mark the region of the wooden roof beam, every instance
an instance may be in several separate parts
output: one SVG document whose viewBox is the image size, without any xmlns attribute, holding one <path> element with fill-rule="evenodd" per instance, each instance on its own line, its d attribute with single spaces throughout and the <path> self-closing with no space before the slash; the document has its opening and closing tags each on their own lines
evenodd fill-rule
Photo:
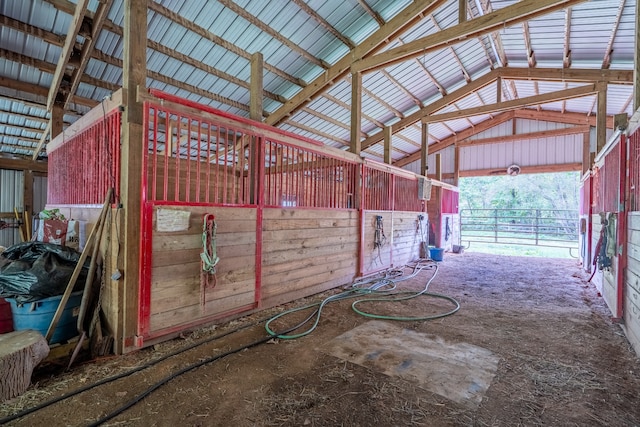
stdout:
<svg viewBox="0 0 640 427">
<path fill-rule="evenodd" d="M 458 55 L 455 50 L 452 46 L 448 46 L 448 49 L 452 56 L 454 58 L 458 65 L 467 83 L 472 80 L 468 72 L 464 66 Z M 432 22 L 434 26 L 438 31 L 442 31 L 442 29 L 433 15 L 430 16 Z M 458 21 L 461 22 L 465 22 L 466 19 Z M 466 12 L 465 15 L 466 17 Z"/>
<path fill-rule="evenodd" d="M 324 69 L 328 69 L 331 66 L 325 61 L 316 57 L 307 51 L 303 49 L 297 44 L 284 36 L 280 33 L 250 13 L 244 8 L 240 6 L 231 0 L 216 0 L 220 3 L 247 21 L 287 47 L 292 51 L 297 53 L 310 62 Z"/>
<path fill-rule="evenodd" d="M 541 95 L 526 97 L 509 101 L 493 104 L 457 111 L 432 115 L 425 117 L 426 121 L 433 123 L 481 115 L 493 112 L 497 112 L 532 106 L 554 102 L 566 99 L 576 98 L 594 94 L 598 92 L 597 84 L 591 84 L 574 88 L 547 93 Z"/>
<path fill-rule="evenodd" d="M 379 25 L 380 26 L 384 26 L 385 22 L 381 15 L 370 7 L 366 1 L 367 0 L 357 0 L 358 2 L 363 8 Z"/>
<path fill-rule="evenodd" d="M 595 116 L 588 116 L 582 113 L 577 113 L 569 112 L 561 113 L 557 111 L 553 111 L 545 110 L 539 111 L 531 109 L 518 109 L 514 111 L 514 117 L 522 119 L 546 121 L 560 123 L 579 125 L 587 124 L 591 126 L 596 126 L 596 120 Z M 610 115 L 607 119 L 607 127 L 612 128 L 613 126 L 613 119 Z"/>
<path fill-rule="evenodd" d="M 67 95 L 62 99 L 58 99 L 62 83 L 65 76 L 67 67 L 81 26 L 90 0 L 78 0 L 66 37 L 52 80 L 47 100 L 47 108 L 50 112 L 55 102 L 66 104 Z"/>
<path fill-rule="evenodd" d="M 62 103 L 65 109 L 71 97 L 76 91 L 81 80 L 94 48 L 101 31 L 103 25 L 111 8 L 113 0 L 103 0 L 99 2 L 96 12 L 93 17 L 91 27 L 91 36 L 84 41 L 79 62 L 71 77 L 70 87 L 69 91 L 64 94 L 64 99 Z"/>
<path fill-rule="evenodd" d="M 9 78 L 0 76 L 0 86 L 19 91 L 47 98 L 49 91 L 47 88 L 21 81 L 16 80 Z M 76 96 L 74 96 L 73 101 L 74 103 L 92 108 L 98 104 L 98 102 L 90 99 Z"/>
<path fill-rule="evenodd" d="M 482 17 L 469 20 L 431 35 L 420 38 L 406 44 L 358 61 L 354 62 L 351 70 L 363 72 L 374 70 L 407 60 L 418 55 L 444 48 L 451 44 L 490 33 L 506 26 L 510 26 L 581 3 L 587 0 L 521 0 L 521 1 L 488 14 Z"/>
<path fill-rule="evenodd" d="M 499 75 L 498 70 L 494 70 L 460 88 L 440 99 L 403 118 L 392 126 L 393 132 L 397 132 L 420 121 L 424 117 L 426 117 L 454 103 L 472 93 L 494 82 Z M 383 137 L 382 132 L 379 132 L 362 141 L 363 149 L 367 148 L 382 141 Z"/>
<path fill-rule="evenodd" d="M 510 142 L 515 142 L 536 139 L 542 139 L 556 137 L 579 134 L 589 132 L 591 126 L 587 125 L 572 126 L 572 127 L 518 134 L 479 139 L 472 140 L 466 139 L 455 144 L 461 147 L 471 146 L 492 144 Z"/>
<path fill-rule="evenodd" d="M 458 133 L 458 135 L 452 135 L 438 142 L 429 145 L 428 149 L 429 153 L 434 153 L 453 145 L 457 142 L 468 138 L 472 136 L 485 131 L 513 119 L 514 115 L 513 110 L 496 115 L 494 119 L 489 119 L 477 124 L 475 128 L 468 128 Z M 421 156 L 421 152 L 416 152 L 402 159 L 400 159 L 394 163 L 395 166 L 402 167 L 415 161 L 420 160 Z"/>
<path fill-rule="evenodd" d="M 605 56 L 603 60 L 602 67 L 604 69 L 609 69 L 611 62 L 611 58 L 613 51 L 613 46 L 624 8 L 626 0 L 621 0 L 617 11 L 616 18 L 613 23 L 613 27 L 611 33 L 605 52 Z"/>
<path fill-rule="evenodd" d="M 47 173 L 48 169 L 48 165 L 46 161 L 41 161 L 35 162 L 25 158 L 20 158 L 20 159 L 4 157 L 2 153 L 0 153 L 0 169 L 21 170 L 31 170 L 36 172 L 40 172 Z M 5 155 L 10 153 L 4 153 Z"/>
<path fill-rule="evenodd" d="M 348 76 L 353 61 L 372 55 L 388 42 L 396 39 L 407 29 L 412 27 L 422 20 L 424 16 L 429 14 L 447 1 L 443 0 L 415 0 L 388 22 L 352 50 L 313 81 L 306 86 L 302 90 L 274 112 L 265 122 L 271 125 L 276 125 L 316 97 L 334 82 Z"/>
<path fill-rule="evenodd" d="M 296 5 L 321 25 L 328 31 L 344 44 L 351 49 L 355 48 L 356 44 L 351 40 L 340 32 L 321 16 L 312 8 L 306 3 L 302 0 L 292 0 Z"/>
<path fill-rule="evenodd" d="M 554 164 L 544 165 L 521 166 L 521 174 L 550 173 L 580 171 L 582 170 L 582 163 L 576 163 Z M 460 177 L 469 177 L 492 176 L 507 175 L 506 167 L 503 168 L 467 170 L 462 170 L 458 173 Z"/>
<path fill-rule="evenodd" d="M 591 69 L 574 69 L 552 68 L 523 68 L 505 67 L 499 69 L 500 76 L 504 79 L 525 80 L 560 81 L 569 82 L 605 82 L 609 84 L 614 84 L 631 85 L 633 82 L 633 72 L 629 70 Z"/>
<path fill-rule="evenodd" d="M 530 32 L 528 22 L 522 22 L 523 34 L 526 51 L 528 66 L 531 68 L 535 68 L 537 63 L 535 58 L 535 54 L 531 43 Z"/>
<path fill-rule="evenodd" d="M 563 68 L 571 68 L 571 51 L 570 44 L 571 24 L 572 8 L 568 7 L 565 11 L 565 17 L 564 40 L 563 63 Z"/>
</svg>

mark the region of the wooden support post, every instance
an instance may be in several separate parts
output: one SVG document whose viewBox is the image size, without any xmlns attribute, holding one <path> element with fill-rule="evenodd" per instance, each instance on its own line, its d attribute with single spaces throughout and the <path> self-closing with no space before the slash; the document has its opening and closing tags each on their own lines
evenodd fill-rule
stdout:
<svg viewBox="0 0 640 427">
<path fill-rule="evenodd" d="M 361 106 L 362 100 L 361 94 L 362 88 L 362 74 L 359 72 L 352 72 L 352 97 L 351 114 L 350 145 L 350 151 L 356 155 L 360 155 L 361 149 L 361 120 L 362 116 L 361 112 L 362 110 Z"/>
<path fill-rule="evenodd" d="M 640 107 L 640 2 L 636 2 L 635 25 L 635 51 L 634 56 L 633 95 L 633 112 L 635 113 Z"/>
<path fill-rule="evenodd" d="M 498 76 L 496 79 L 496 103 L 500 103 L 502 100 L 502 81 L 501 77 Z"/>
<path fill-rule="evenodd" d="M 50 140 L 53 140 L 57 136 L 63 132 L 63 120 L 64 110 L 62 105 L 56 103 L 53 106 L 51 113 L 51 117 Z"/>
<path fill-rule="evenodd" d="M 257 121 L 262 121 L 263 117 L 262 113 L 263 111 L 263 78 L 264 62 L 262 53 L 257 52 L 252 55 L 251 60 L 250 94 L 250 119 Z"/>
<path fill-rule="evenodd" d="M 461 23 L 465 22 L 467 20 L 466 5 L 466 0 L 459 0 L 458 11 L 459 13 L 458 22 Z"/>
<path fill-rule="evenodd" d="M 590 150 L 590 132 L 585 132 L 583 135 L 583 146 L 582 151 L 583 149 L 582 164 L 582 176 L 590 170 L 592 163 L 592 158 Z"/>
<path fill-rule="evenodd" d="M 117 337 L 114 343 L 116 352 L 121 352 L 136 346 L 138 332 L 139 286 L 139 277 L 140 265 L 139 260 L 141 237 L 140 222 L 141 218 L 142 174 L 143 130 L 143 105 L 137 101 L 137 89 L 145 87 L 146 77 L 147 15 L 148 9 L 147 0 L 124 0 L 123 102 L 125 107 L 122 117 L 121 180 L 120 197 L 124 210 L 124 226 L 120 237 L 123 244 L 123 261 L 124 283 L 120 289 L 124 292 L 123 305 L 120 309 L 122 315 L 121 336 Z"/>
<path fill-rule="evenodd" d="M 435 172 L 436 180 L 441 181 L 442 181 L 442 162 L 441 153 L 436 153 L 435 158 Z"/>
<path fill-rule="evenodd" d="M 385 126 L 383 130 L 384 134 L 384 163 L 389 164 L 393 163 L 392 162 L 391 155 L 391 150 L 392 130 L 391 126 Z"/>
<path fill-rule="evenodd" d="M 606 125 L 607 113 L 606 109 L 607 101 L 607 84 L 600 84 L 597 96 L 596 131 L 596 153 L 599 153 L 604 147 L 606 143 Z"/>
<path fill-rule="evenodd" d="M 427 177 L 428 171 L 428 153 L 429 149 L 428 145 L 428 123 L 423 120 L 421 130 L 422 130 L 421 135 L 421 146 L 420 159 L 421 161 L 420 174 Z"/>
<path fill-rule="evenodd" d="M 253 120 L 263 122 L 264 79 L 264 61 L 262 53 L 257 52 L 252 55 L 251 60 L 250 93 L 250 118 Z M 258 155 L 258 150 L 259 146 L 257 137 L 250 137 L 250 151 L 253 155 L 249 157 L 254 161 L 251 167 L 254 171 L 254 175 L 259 169 L 259 163 L 263 161 Z M 256 178 L 249 180 L 249 195 L 251 203 L 258 203 L 257 197 Z M 235 148 L 240 151 L 244 151 L 241 145 Z"/>
<path fill-rule="evenodd" d="M 453 185 L 457 186 L 459 185 L 460 169 L 460 148 L 457 144 L 454 149 L 454 172 Z"/>
<path fill-rule="evenodd" d="M 33 190 L 34 178 L 33 171 L 29 170 L 25 170 L 23 178 L 24 179 L 23 188 L 23 213 L 24 211 L 23 217 L 25 221 L 25 229 L 26 239 L 29 240 L 31 239 L 31 224 L 26 222 L 32 218 L 33 210 Z"/>
</svg>

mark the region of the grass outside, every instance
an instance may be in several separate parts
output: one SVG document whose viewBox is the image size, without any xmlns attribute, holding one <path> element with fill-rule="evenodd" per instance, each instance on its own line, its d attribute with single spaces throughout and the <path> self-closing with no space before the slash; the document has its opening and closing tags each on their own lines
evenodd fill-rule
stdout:
<svg viewBox="0 0 640 427">
<path fill-rule="evenodd" d="M 578 250 L 574 249 L 563 248 L 536 246 L 520 245 L 516 244 L 468 242 L 463 240 L 462 244 L 465 246 L 465 251 L 472 252 L 486 253 L 495 255 L 518 256 L 544 257 L 551 258 L 576 258 L 578 254 Z"/>
</svg>

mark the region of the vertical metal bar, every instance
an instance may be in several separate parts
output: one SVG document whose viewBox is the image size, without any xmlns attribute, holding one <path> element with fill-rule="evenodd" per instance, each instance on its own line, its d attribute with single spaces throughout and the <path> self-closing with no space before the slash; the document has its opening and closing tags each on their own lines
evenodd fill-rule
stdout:
<svg viewBox="0 0 640 427">
<path fill-rule="evenodd" d="M 196 163 L 196 179 L 195 198 L 195 202 L 200 202 L 201 200 L 200 196 L 201 180 L 201 165 L 202 159 L 201 155 L 202 135 L 202 122 L 199 118 L 196 122 L 197 124 L 197 131 L 196 135 L 197 147 L 195 159 Z"/>
<path fill-rule="evenodd" d="M 180 140 L 182 124 L 182 118 L 179 114 L 176 117 L 176 151 L 174 159 L 174 172 L 175 170 L 174 179 L 174 201 L 179 201 L 180 189 L 179 185 L 180 181 Z"/>
<path fill-rule="evenodd" d="M 210 192 L 211 184 L 210 186 L 211 178 L 211 129 L 212 123 L 207 123 L 206 148 L 206 185 L 205 202 L 208 203 L 210 202 Z"/>
<path fill-rule="evenodd" d="M 254 298 L 256 307 L 259 308 L 262 306 L 262 266 L 263 244 L 263 216 L 264 202 L 263 198 L 264 192 L 265 160 L 265 141 L 261 136 L 256 143 L 259 151 L 256 155 L 260 161 L 256 162 L 258 170 L 256 172 L 258 189 L 255 201 L 257 205 L 256 210 L 256 242 L 255 265 L 255 291 Z"/>
<path fill-rule="evenodd" d="M 498 243 L 498 213 L 497 209 L 494 209 L 494 242 Z"/>
<path fill-rule="evenodd" d="M 221 127 L 219 124 L 216 131 L 216 150 L 215 155 L 216 159 L 215 166 L 216 164 L 216 169 L 215 176 L 216 174 L 215 185 L 215 202 L 219 202 L 220 198 L 221 191 L 220 184 L 220 145 L 221 131 Z"/>
<path fill-rule="evenodd" d="M 229 128 L 225 128 L 225 146 L 224 155 L 225 153 L 224 162 L 224 169 L 222 170 L 224 182 L 222 190 L 223 190 L 222 195 L 222 203 L 227 203 L 228 183 L 228 176 L 229 170 L 228 172 L 229 143 L 228 136 L 231 131 Z"/>
</svg>

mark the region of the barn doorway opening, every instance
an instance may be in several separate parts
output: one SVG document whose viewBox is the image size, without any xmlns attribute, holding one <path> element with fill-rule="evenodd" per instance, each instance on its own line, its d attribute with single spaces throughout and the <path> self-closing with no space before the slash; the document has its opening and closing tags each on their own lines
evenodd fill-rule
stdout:
<svg viewBox="0 0 640 427">
<path fill-rule="evenodd" d="M 577 258 L 579 251 L 578 243 L 579 223 L 579 200 L 580 176 L 578 171 L 558 173 L 528 174 L 460 178 L 460 201 L 461 241 L 467 251 L 480 252 L 501 255 L 565 258 Z"/>
</svg>

